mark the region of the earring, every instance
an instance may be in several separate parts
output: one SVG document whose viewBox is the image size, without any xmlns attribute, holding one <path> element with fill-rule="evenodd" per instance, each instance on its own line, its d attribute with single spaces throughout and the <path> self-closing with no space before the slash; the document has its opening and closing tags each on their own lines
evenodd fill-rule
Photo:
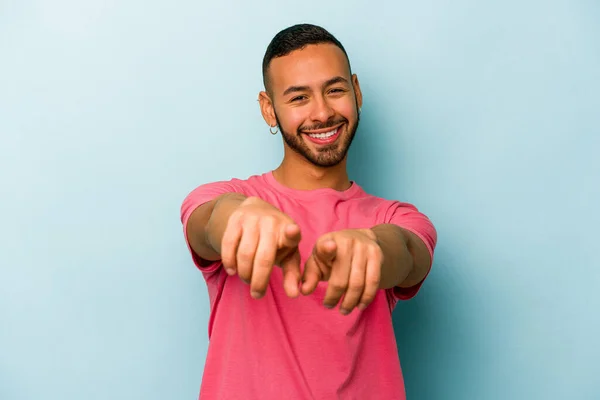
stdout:
<svg viewBox="0 0 600 400">
<path fill-rule="evenodd" d="M 277 125 L 274 126 L 269 128 L 269 130 L 272 135 L 276 135 L 278 133 L 278 129 Z M 275 128 L 275 131 L 273 131 L 273 128 Z"/>
</svg>

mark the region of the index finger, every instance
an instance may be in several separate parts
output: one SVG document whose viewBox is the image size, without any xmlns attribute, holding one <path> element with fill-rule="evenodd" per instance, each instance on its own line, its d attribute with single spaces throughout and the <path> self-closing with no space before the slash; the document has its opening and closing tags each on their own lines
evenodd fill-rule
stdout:
<svg viewBox="0 0 600 400">
<path fill-rule="evenodd" d="M 221 247 L 221 257 L 222 263 L 228 274 L 232 275 L 236 273 L 237 267 L 237 251 L 242 235 L 242 227 L 240 217 L 238 214 L 233 214 L 229 220 L 222 238 Z"/>
<path fill-rule="evenodd" d="M 331 274 L 329 278 L 324 303 L 325 307 L 332 308 L 336 306 L 341 298 L 346 292 L 348 288 L 352 259 L 351 248 L 349 244 L 343 244 L 339 251 L 337 253 L 331 269 Z"/>
<path fill-rule="evenodd" d="M 269 222 L 269 220 L 266 220 L 261 224 L 259 241 L 255 256 L 250 287 L 251 285 L 251 296 L 256 299 L 262 298 L 266 291 L 275 260 L 277 251 L 276 240 L 274 229 L 274 224 Z"/>
</svg>

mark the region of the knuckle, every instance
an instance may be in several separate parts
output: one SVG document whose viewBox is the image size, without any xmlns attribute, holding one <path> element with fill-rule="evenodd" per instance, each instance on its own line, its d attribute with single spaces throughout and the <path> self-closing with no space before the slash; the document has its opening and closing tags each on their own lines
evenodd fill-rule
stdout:
<svg viewBox="0 0 600 400">
<path fill-rule="evenodd" d="M 245 213 L 242 218 L 243 218 L 243 225 L 247 227 L 248 226 L 253 226 L 258 224 L 259 217 L 256 215 L 252 213 Z"/>
<path fill-rule="evenodd" d="M 242 203 L 243 206 L 248 206 L 256 204 L 260 199 L 258 197 L 254 196 L 248 196 Z"/>
<path fill-rule="evenodd" d="M 221 242 L 221 246 L 223 250 L 224 250 L 234 245 L 234 238 L 230 235 L 226 235 L 222 238 Z"/>
<path fill-rule="evenodd" d="M 350 238 L 342 238 L 336 240 L 336 244 L 342 249 L 346 251 L 350 249 L 353 245 L 353 240 Z"/>
<path fill-rule="evenodd" d="M 275 216 L 271 215 L 266 215 L 261 218 L 261 223 L 265 225 L 265 226 L 272 227 L 276 225 L 276 220 Z"/>
<path fill-rule="evenodd" d="M 356 257 L 359 259 L 365 259 L 368 254 L 367 247 L 366 249 L 364 245 L 356 245 L 354 248 L 354 257 Z"/>
<path fill-rule="evenodd" d="M 261 258 L 257 258 L 255 261 L 256 266 L 260 268 L 269 268 L 272 266 L 273 262 L 271 259 L 263 257 L 259 257 Z"/>
<path fill-rule="evenodd" d="M 236 210 L 232 212 L 229 218 L 228 223 L 229 224 L 235 223 L 239 221 L 243 218 L 244 214 L 244 211 L 240 209 L 236 209 Z"/>
<path fill-rule="evenodd" d="M 251 196 L 247 198 L 248 202 L 254 204 L 258 203 L 262 203 L 263 201 L 260 197 L 256 196 Z"/>
<path fill-rule="evenodd" d="M 345 292 L 348 294 L 350 294 L 354 296 L 360 296 L 364 291 L 365 290 L 359 287 L 351 287 Z"/>
<path fill-rule="evenodd" d="M 369 246 L 369 253 L 370 255 L 378 258 L 382 258 L 383 254 L 383 252 L 381 248 L 378 244 L 375 243 Z"/>
<path fill-rule="evenodd" d="M 252 252 L 250 250 L 246 249 L 240 249 L 238 252 L 237 256 L 238 260 L 242 261 L 243 262 L 247 262 L 251 260 L 253 256 Z"/>
<path fill-rule="evenodd" d="M 361 298 L 361 303 L 366 305 L 370 304 L 374 300 L 374 296 L 370 295 L 366 295 Z"/>
<path fill-rule="evenodd" d="M 348 284 L 340 282 L 332 282 L 331 285 L 332 289 L 337 292 L 345 292 L 348 288 Z"/>
<path fill-rule="evenodd" d="M 378 287 L 380 283 L 380 277 L 378 276 L 370 276 L 366 278 L 366 284 L 367 286 L 371 286 Z"/>
<path fill-rule="evenodd" d="M 360 292 L 361 293 L 363 292 L 365 287 L 364 283 L 360 282 L 353 282 L 349 285 L 348 290 L 348 291 L 356 293 Z"/>
</svg>

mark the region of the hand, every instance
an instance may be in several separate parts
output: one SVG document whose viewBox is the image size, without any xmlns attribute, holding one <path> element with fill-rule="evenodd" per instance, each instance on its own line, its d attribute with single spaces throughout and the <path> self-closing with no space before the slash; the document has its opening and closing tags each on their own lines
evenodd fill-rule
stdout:
<svg viewBox="0 0 600 400">
<path fill-rule="evenodd" d="M 289 297 L 296 297 L 299 293 L 300 265 L 300 257 L 298 249 L 298 244 L 301 238 L 299 226 L 288 216 L 270 204 L 256 197 L 249 197 L 241 203 L 229 218 L 221 243 L 221 258 L 225 269 L 229 275 L 237 274 L 244 281 L 250 284 L 252 297 L 261 298 L 265 294 L 273 266 L 278 265 L 283 269 L 284 279 L 284 289 Z"/>
<path fill-rule="evenodd" d="M 345 315 L 350 313 L 357 306 L 362 310 L 373 301 L 379 288 L 383 258 L 382 250 L 376 240 L 375 233 L 369 229 L 351 229 L 325 234 L 319 238 L 305 266 L 302 289 L 302 293 L 306 295 L 314 291 L 319 281 L 327 281 L 328 285 L 324 301 L 324 305 L 329 308 L 335 307 L 343 296 L 340 312 Z"/>
</svg>

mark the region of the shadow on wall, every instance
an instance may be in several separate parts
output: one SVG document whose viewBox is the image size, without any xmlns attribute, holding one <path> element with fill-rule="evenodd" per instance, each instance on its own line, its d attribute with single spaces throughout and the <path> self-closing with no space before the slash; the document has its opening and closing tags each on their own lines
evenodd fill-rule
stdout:
<svg viewBox="0 0 600 400">
<path fill-rule="evenodd" d="M 479 379 L 477 369 L 468 358 L 474 353 L 484 354 L 475 348 L 481 345 L 475 341 L 476 334 L 473 330 L 473 323 L 468 321 L 468 293 L 459 293 L 449 276 L 455 264 L 450 254 L 443 248 L 438 248 L 434 268 L 419 294 L 411 300 L 398 303 L 393 318 L 399 354 L 402 366 L 408 399 L 446 400 L 451 399 L 474 399 L 479 397 L 473 394 L 466 395 L 473 379 Z"/>
<path fill-rule="evenodd" d="M 483 344 L 477 327 L 484 317 L 481 297 L 458 276 L 467 255 L 459 250 L 464 243 L 449 235 L 445 235 L 443 226 L 435 221 L 438 232 L 438 242 L 433 269 L 422 289 L 414 299 L 399 303 L 394 313 L 394 325 L 408 398 L 415 400 L 425 399 L 430 400 L 467 399 L 478 398 L 479 394 L 469 392 L 473 386 L 470 381 L 485 379 L 489 374 L 489 359 L 489 344 Z M 408 137 L 417 133 L 408 131 L 405 127 L 391 124 L 389 120 L 402 121 L 402 116 L 386 117 L 385 104 L 378 104 L 377 99 L 370 99 L 367 107 L 363 109 L 360 126 L 349 156 L 349 175 L 368 192 L 378 196 L 401 200 L 412 196 L 404 191 L 415 174 L 407 165 L 412 155 Z"/>
</svg>

